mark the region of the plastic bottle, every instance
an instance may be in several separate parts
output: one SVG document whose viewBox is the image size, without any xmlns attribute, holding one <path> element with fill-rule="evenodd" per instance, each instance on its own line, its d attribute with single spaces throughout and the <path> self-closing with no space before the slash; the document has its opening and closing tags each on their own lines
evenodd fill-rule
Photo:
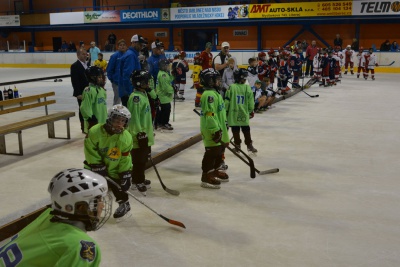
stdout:
<svg viewBox="0 0 400 267">
<path fill-rule="evenodd" d="M 0 101 L 3 101 L 4 99 L 3 95 L 3 91 L 1 89 L 0 92 Z"/>
<path fill-rule="evenodd" d="M 19 95 L 18 90 L 14 84 L 14 89 L 13 94 L 14 98 L 19 98 Z"/>
<path fill-rule="evenodd" d="M 4 99 L 4 100 L 8 100 L 8 92 L 6 88 L 4 87 L 3 95 Z"/>
<path fill-rule="evenodd" d="M 13 91 L 9 86 L 8 93 L 8 99 L 13 99 Z"/>
</svg>

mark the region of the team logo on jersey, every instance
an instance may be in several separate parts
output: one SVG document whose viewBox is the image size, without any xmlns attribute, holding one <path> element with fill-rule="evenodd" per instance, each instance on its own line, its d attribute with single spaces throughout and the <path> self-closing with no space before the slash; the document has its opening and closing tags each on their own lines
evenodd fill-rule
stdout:
<svg viewBox="0 0 400 267">
<path fill-rule="evenodd" d="M 107 155 L 109 159 L 113 161 L 118 160 L 121 156 L 121 152 L 119 148 L 117 147 L 113 147 L 111 148 L 107 151 Z"/>
<path fill-rule="evenodd" d="M 135 103 L 139 103 L 140 99 L 139 96 L 134 96 L 133 99 L 134 104 Z"/>
<path fill-rule="evenodd" d="M 91 262 L 96 258 L 96 252 L 95 243 L 87 241 L 81 240 L 80 242 L 81 246 L 80 253 L 80 257 L 84 260 Z"/>
<path fill-rule="evenodd" d="M 214 102 L 214 98 L 212 96 L 208 96 L 208 103 L 213 103 Z"/>
</svg>

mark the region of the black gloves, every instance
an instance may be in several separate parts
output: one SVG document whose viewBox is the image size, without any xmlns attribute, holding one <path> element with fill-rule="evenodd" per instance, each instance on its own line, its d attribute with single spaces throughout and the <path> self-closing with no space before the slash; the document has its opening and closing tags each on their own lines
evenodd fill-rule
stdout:
<svg viewBox="0 0 400 267">
<path fill-rule="evenodd" d="M 144 132 L 139 132 L 136 137 L 137 137 L 139 148 L 144 148 L 148 147 L 148 137 L 146 133 Z"/>
<path fill-rule="evenodd" d="M 89 165 L 91 169 L 91 171 L 92 171 L 102 176 L 103 176 L 103 177 L 108 175 L 106 166 L 103 164 L 91 164 Z"/>
<path fill-rule="evenodd" d="M 219 143 L 221 141 L 222 137 L 222 130 L 220 130 L 216 131 L 212 136 L 212 140 L 216 143 Z"/>
<path fill-rule="evenodd" d="M 126 172 L 119 173 L 120 181 L 121 190 L 125 192 L 129 190 L 131 186 L 131 182 L 132 176 L 130 171 L 126 171 Z"/>
</svg>

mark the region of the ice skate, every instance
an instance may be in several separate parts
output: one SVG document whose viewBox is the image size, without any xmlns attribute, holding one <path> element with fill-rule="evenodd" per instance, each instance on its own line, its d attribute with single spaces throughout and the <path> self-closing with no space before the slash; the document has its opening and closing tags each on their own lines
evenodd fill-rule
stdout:
<svg viewBox="0 0 400 267">
<path fill-rule="evenodd" d="M 220 189 L 220 186 L 221 182 L 217 180 L 214 176 L 214 171 L 211 171 L 205 174 L 205 173 L 202 174 L 201 183 L 201 187 L 205 188 L 216 189 Z"/>
<path fill-rule="evenodd" d="M 217 169 L 224 172 L 228 169 L 228 164 L 227 166 L 223 160 L 219 168 Z"/>
<path fill-rule="evenodd" d="M 140 183 L 132 185 L 137 188 L 135 189 L 137 190 L 144 196 L 148 195 L 147 194 L 147 187 L 145 183 Z"/>
<path fill-rule="evenodd" d="M 239 144 L 235 144 L 234 150 L 236 151 L 234 152 L 240 153 L 240 151 L 241 145 Z"/>
<path fill-rule="evenodd" d="M 351 75 L 354 75 L 354 73 L 355 72 L 351 71 Z"/>
<path fill-rule="evenodd" d="M 345 71 L 344 74 L 347 75 L 348 71 Z"/>
<path fill-rule="evenodd" d="M 252 143 L 251 142 L 248 146 L 247 144 L 247 150 L 250 156 L 257 156 L 258 149 L 257 151 L 257 149 L 253 147 Z"/>
<path fill-rule="evenodd" d="M 173 133 L 173 128 L 174 127 L 170 126 L 170 124 L 167 124 L 163 125 L 159 125 L 157 129 L 159 131 L 163 133 Z"/>
<path fill-rule="evenodd" d="M 114 219 L 115 218 L 117 223 L 123 221 L 132 216 L 132 215 L 130 212 L 130 205 L 128 201 L 125 202 L 118 205 L 120 206 L 115 210 L 115 211 L 113 215 Z"/>
</svg>

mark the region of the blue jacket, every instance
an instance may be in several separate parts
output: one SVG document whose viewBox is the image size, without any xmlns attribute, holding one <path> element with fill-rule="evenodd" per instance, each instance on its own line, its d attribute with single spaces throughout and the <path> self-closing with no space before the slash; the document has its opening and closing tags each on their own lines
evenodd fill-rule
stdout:
<svg viewBox="0 0 400 267">
<path fill-rule="evenodd" d="M 399 50 L 399 46 L 397 43 L 396 45 L 392 44 L 390 50 L 392 52 L 396 52 Z"/>
<path fill-rule="evenodd" d="M 134 70 L 140 70 L 141 68 L 138 56 L 139 56 L 139 54 L 136 50 L 131 47 L 129 47 L 129 48 L 121 58 L 120 57 L 119 64 L 119 78 L 118 83 L 119 97 L 128 96 L 133 92 L 133 87 L 131 83 L 130 78 L 131 75 Z"/>
<path fill-rule="evenodd" d="M 123 54 L 122 52 L 118 51 L 111 55 L 111 56 L 106 69 L 107 74 L 107 78 L 114 84 L 117 84 L 118 86 L 119 76 L 119 61 Z"/>
<path fill-rule="evenodd" d="M 159 70 L 159 61 L 162 59 L 166 59 L 165 55 L 163 54 L 159 55 L 151 55 L 147 60 L 149 68 L 149 72 L 153 77 L 155 85 L 157 81 L 157 77 Z"/>
</svg>

